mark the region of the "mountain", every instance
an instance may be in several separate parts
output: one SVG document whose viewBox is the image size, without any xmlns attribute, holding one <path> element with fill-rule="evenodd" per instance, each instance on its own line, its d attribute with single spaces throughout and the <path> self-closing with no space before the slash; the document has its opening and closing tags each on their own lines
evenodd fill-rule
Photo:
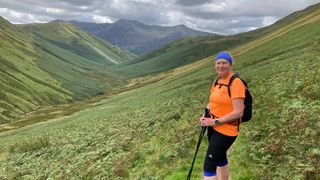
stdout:
<svg viewBox="0 0 320 180">
<path fill-rule="evenodd" d="M 186 37 L 163 46 L 155 50 L 135 58 L 130 61 L 123 63 L 117 65 L 113 67 L 112 71 L 123 76 L 130 78 L 138 77 L 162 72 L 165 71 L 171 70 L 180 66 L 189 64 L 199 60 L 200 59 L 205 58 L 218 52 L 227 49 L 243 44 L 252 40 L 270 31 L 267 27 L 266 30 L 259 30 L 250 32 L 242 33 L 235 35 L 228 36 L 214 35 L 210 36 Z"/>
<path fill-rule="evenodd" d="M 0 36 L 1 40 L 0 45 L 0 72 L 1 76 L 0 81 L 0 94 L 1 98 L 0 103 L 0 123 L 10 121 L 22 115 L 45 106 L 60 104 L 82 99 L 104 93 L 123 82 L 123 79 L 114 75 L 108 70 L 108 66 L 127 61 L 134 57 L 132 54 L 93 36 L 68 23 L 55 23 L 24 25 L 13 25 L 4 19 L 0 17 Z"/>
<path fill-rule="evenodd" d="M 183 25 L 180 25 L 169 27 L 158 26 L 154 25 L 150 26 L 137 21 L 121 19 L 113 23 L 108 23 L 100 24 L 72 21 L 70 22 L 86 31 L 122 48 L 130 51 L 137 54 L 142 54 L 148 52 L 173 41 L 180 39 L 184 37 L 192 36 L 213 35 L 209 33 L 193 30 Z"/>
<path fill-rule="evenodd" d="M 279 32 L 279 36 L 289 30 L 294 25 L 301 22 L 296 19 L 302 18 L 316 7 L 311 6 L 308 10 L 298 11 L 293 13 L 269 26 L 250 31 L 229 36 L 214 35 L 210 36 L 190 37 L 186 37 L 163 46 L 143 55 L 137 57 L 130 61 L 118 65 L 113 68 L 114 72 L 131 78 L 143 76 L 170 70 L 174 68 L 194 62 L 207 57 L 221 51 L 239 46 L 251 41 L 251 44 L 257 43 L 257 45 L 271 38 L 267 35 L 264 41 L 259 40 L 255 41 L 254 40 L 267 34 Z M 245 46 L 241 46 L 237 53 L 248 51 L 251 47 Z M 285 29 L 289 27 L 289 29 Z"/>
</svg>

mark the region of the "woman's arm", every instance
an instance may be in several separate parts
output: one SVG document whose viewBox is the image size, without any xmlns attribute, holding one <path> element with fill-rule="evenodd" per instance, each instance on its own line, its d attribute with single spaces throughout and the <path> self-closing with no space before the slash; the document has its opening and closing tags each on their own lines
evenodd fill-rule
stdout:
<svg viewBox="0 0 320 180">
<path fill-rule="evenodd" d="M 200 122 L 201 126 L 214 126 L 215 124 L 215 120 L 218 119 L 219 119 L 221 125 L 222 124 L 229 123 L 234 121 L 242 117 L 244 108 L 244 99 L 238 98 L 232 100 L 233 111 L 222 117 L 214 119 L 210 118 L 205 118 L 204 116 L 200 117 Z M 208 105 L 209 107 L 209 104 Z"/>
<path fill-rule="evenodd" d="M 234 121 L 237 120 L 243 116 L 244 104 L 244 99 L 238 98 L 237 99 L 233 99 L 232 101 L 233 111 L 222 117 L 218 118 L 221 124 L 229 123 Z"/>
</svg>

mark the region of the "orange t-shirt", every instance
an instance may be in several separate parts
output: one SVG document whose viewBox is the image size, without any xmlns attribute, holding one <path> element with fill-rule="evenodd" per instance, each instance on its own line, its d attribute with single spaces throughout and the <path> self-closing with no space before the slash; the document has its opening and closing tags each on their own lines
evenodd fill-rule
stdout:
<svg viewBox="0 0 320 180">
<path fill-rule="evenodd" d="M 231 72 L 227 78 L 228 79 L 223 80 L 219 79 L 217 84 L 215 87 L 213 83 L 210 93 L 211 93 L 209 100 L 210 112 L 210 113 L 217 117 L 221 117 L 233 111 L 232 100 L 233 99 L 241 98 L 245 99 L 245 92 L 246 88 L 245 86 L 239 78 L 235 78 L 232 83 L 230 89 L 231 95 L 231 99 L 228 93 L 228 86 L 223 86 L 228 85 L 230 78 L 235 74 Z M 237 136 L 238 134 L 238 125 L 228 123 L 230 124 L 224 124 L 217 126 L 214 127 L 215 130 L 220 133 L 229 136 Z M 219 86 L 221 84 L 225 85 Z"/>
</svg>

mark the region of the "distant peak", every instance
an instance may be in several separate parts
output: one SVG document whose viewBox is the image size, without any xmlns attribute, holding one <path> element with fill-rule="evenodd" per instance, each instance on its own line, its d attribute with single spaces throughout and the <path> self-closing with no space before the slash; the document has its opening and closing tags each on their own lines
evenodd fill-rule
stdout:
<svg viewBox="0 0 320 180">
<path fill-rule="evenodd" d="M 58 20 L 53 20 L 48 23 L 57 23 L 66 22 L 68 21 L 62 20 L 56 19 Z"/>
<path fill-rule="evenodd" d="M 186 25 L 182 24 L 178 25 L 173 26 L 175 27 L 179 27 L 188 28 Z"/>
<path fill-rule="evenodd" d="M 122 19 L 120 19 L 114 23 L 119 24 L 129 24 L 127 23 L 131 24 L 142 25 L 146 25 L 138 21 L 134 20 Z"/>
<path fill-rule="evenodd" d="M 118 22 L 138 22 L 134 20 L 125 19 L 122 18 L 117 21 Z"/>
<path fill-rule="evenodd" d="M 190 28 L 185 25 L 181 24 L 179 25 L 178 25 L 173 26 L 173 28 L 181 30 L 192 30 Z"/>
</svg>

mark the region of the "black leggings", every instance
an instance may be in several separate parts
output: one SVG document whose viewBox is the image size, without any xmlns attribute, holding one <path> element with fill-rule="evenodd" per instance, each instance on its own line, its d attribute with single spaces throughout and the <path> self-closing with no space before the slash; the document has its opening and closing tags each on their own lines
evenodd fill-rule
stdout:
<svg viewBox="0 0 320 180">
<path fill-rule="evenodd" d="M 216 173 L 217 166 L 223 166 L 227 164 L 228 164 L 227 158 L 227 154 L 226 153 L 235 140 L 236 140 L 237 136 L 227 136 L 220 133 L 216 131 L 211 127 L 208 127 L 208 136 L 209 144 L 204 163 L 204 170 L 205 172 Z"/>
</svg>

